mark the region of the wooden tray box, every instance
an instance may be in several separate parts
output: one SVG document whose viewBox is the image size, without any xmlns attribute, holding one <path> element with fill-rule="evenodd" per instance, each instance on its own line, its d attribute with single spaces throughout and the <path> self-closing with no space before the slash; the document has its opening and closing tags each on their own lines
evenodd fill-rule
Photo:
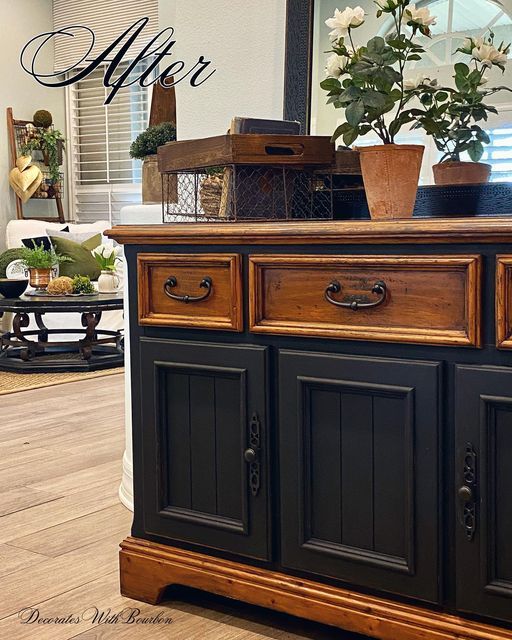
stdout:
<svg viewBox="0 0 512 640">
<path fill-rule="evenodd" d="M 323 166 L 332 166 L 334 159 L 334 145 L 327 136 L 278 135 L 272 134 L 228 134 L 208 138 L 167 143 L 158 149 L 159 172 L 164 173 L 186 171 L 224 165 L 236 165 Z"/>
</svg>

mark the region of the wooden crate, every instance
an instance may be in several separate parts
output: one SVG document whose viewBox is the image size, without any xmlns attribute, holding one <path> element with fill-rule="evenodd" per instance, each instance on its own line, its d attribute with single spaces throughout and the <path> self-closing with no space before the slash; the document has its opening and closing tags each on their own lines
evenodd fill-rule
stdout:
<svg viewBox="0 0 512 640">
<path fill-rule="evenodd" d="M 170 142 L 158 148 L 159 169 L 161 173 L 177 172 L 223 165 L 236 165 L 321 166 L 331 166 L 334 160 L 334 145 L 328 136 L 307 136 L 260 134 L 231 134 L 193 140 Z"/>
</svg>

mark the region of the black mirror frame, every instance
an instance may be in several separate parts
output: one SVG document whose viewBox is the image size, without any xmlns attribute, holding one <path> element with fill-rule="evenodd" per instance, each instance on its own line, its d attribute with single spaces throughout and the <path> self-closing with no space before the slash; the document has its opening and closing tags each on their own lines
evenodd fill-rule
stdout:
<svg viewBox="0 0 512 640">
<path fill-rule="evenodd" d="M 301 130 L 303 134 L 308 134 L 310 130 L 311 102 L 312 57 L 314 6 L 314 0 L 287 0 L 285 52 L 284 99 L 284 119 L 297 120 L 301 123 Z"/>
</svg>

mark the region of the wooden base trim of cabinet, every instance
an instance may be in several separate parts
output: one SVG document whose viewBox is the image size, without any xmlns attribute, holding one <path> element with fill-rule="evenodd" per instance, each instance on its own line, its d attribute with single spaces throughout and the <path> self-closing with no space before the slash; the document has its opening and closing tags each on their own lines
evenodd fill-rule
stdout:
<svg viewBox="0 0 512 640">
<path fill-rule="evenodd" d="M 167 586 L 172 584 L 191 587 L 344 629 L 382 640 L 503 640 L 512 640 L 512 631 L 466 620 L 457 616 L 440 613 L 302 579 L 271 571 L 129 537 L 121 543 L 120 560 L 121 591 L 124 596 L 154 604 L 159 602 Z"/>
</svg>

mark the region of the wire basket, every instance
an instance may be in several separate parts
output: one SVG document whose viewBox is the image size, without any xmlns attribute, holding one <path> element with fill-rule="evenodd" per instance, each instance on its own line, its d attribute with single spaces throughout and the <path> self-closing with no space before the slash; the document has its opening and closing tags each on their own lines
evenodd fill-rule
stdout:
<svg viewBox="0 0 512 640">
<path fill-rule="evenodd" d="M 61 199 L 64 189 L 64 174 L 60 172 L 58 181 L 53 178 L 48 170 L 48 159 L 43 151 L 39 150 L 34 150 L 30 152 L 32 159 L 32 164 L 38 166 L 43 174 L 43 178 L 41 184 L 31 198 L 38 199 Z M 16 151 L 16 157 L 22 155 L 22 146 L 26 144 L 43 129 L 34 126 L 30 123 L 26 121 L 14 121 L 14 128 Z M 63 143 L 57 145 L 57 158 L 59 165 L 62 165 Z M 48 129 L 53 130 L 53 124 Z"/>
<path fill-rule="evenodd" d="M 163 222 L 196 221 L 208 222 L 294 220 L 324 220 L 333 218 L 333 176 L 328 170 L 308 169 L 304 167 L 230 164 L 216 167 L 167 172 L 162 174 Z"/>
</svg>

